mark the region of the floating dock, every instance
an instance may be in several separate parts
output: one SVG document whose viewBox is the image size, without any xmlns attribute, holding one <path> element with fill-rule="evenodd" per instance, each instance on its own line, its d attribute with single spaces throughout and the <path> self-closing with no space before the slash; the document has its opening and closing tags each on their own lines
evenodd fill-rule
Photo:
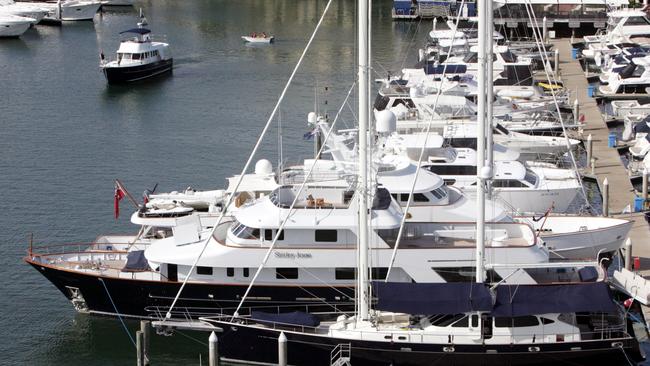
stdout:
<svg viewBox="0 0 650 366">
<path fill-rule="evenodd" d="M 635 221 L 630 235 L 633 245 L 633 257 L 640 257 L 641 271 L 646 277 L 650 277 L 650 228 L 642 212 L 621 213 L 628 209 L 634 210 L 635 190 L 630 180 L 628 172 L 620 158 L 617 149 L 608 147 L 609 130 L 595 99 L 588 95 L 588 81 L 578 59 L 572 59 L 572 47 L 569 39 L 557 39 L 552 42 L 560 54 L 560 76 L 566 88 L 572 91 L 579 102 L 579 113 L 584 115 L 586 127 L 584 128 L 582 138 L 585 139 L 590 134 L 592 135 L 593 147 L 592 155 L 595 159 L 594 169 L 588 167 L 584 173 L 588 176 L 592 175 L 597 180 L 602 193 L 604 179 L 607 178 L 609 185 L 609 211 L 612 216 Z"/>
</svg>

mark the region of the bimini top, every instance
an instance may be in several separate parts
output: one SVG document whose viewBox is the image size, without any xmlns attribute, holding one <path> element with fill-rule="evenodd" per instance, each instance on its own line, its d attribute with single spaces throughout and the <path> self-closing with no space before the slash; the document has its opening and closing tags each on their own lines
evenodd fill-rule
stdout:
<svg viewBox="0 0 650 366">
<path fill-rule="evenodd" d="M 133 33 L 142 35 L 151 33 L 152 32 L 148 29 L 142 28 L 135 28 L 120 32 L 120 34 L 129 33 Z"/>
</svg>

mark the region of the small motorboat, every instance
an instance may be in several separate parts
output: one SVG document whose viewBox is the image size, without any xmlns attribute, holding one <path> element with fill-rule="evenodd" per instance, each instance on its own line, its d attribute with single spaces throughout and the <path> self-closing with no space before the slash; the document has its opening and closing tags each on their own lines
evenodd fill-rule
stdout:
<svg viewBox="0 0 650 366">
<path fill-rule="evenodd" d="M 37 21 L 33 18 L 0 13 L 0 37 L 18 37 L 24 33 L 32 24 Z"/>
<path fill-rule="evenodd" d="M 267 33 L 261 32 L 263 33 L 253 33 L 247 36 L 242 36 L 241 38 L 245 40 L 246 42 L 255 43 L 272 43 L 274 40 L 274 36 L 270 35 L 265 34 Z"/>
</svg>

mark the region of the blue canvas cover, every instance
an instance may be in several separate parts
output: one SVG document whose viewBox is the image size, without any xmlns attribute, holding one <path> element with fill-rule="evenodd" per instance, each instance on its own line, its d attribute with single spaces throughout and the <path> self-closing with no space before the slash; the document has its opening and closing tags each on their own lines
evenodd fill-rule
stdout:
<svg viewBox="0 0 650 366">
<path fill-rule="evenodd" d="M 604 312 L 611 313 L 616 312 L 617 308 L 612 299 L 608 285 L 602 282 L 591 283 L 552 285 L 501 285 L 497 287 L 496 302 L 491 314 L 496 317 L 511 317 L 552 313 L 593 312 Z"/>
<path fill-rule="evenodd" d="M 374 295 L 378 298 L 375 308 L 379 310 L 421 315 L 444 314 L 455 314 L 473 311 L 490 311 L 492 307 L 492 297 L 489 290 L 484 285 L 468 282 L 446 283 L 408 283 L 386 282 L 373 282 Z"/>
<path fill-rule="evenodd" d="M 136 251 L 132 251 L 127 254 L 127 262 L 123 268 L 121 272 L 131 272 L 146 271 L 150 270 L 148 262 L 144 254 L 144 250 L 140 250 Z"/>
<path fill-rule="evenodd" d="M 251 311 L 251 319 L 263 322 L 276 323 L 304 326 L 316 327 L 320 324 L 320 320 L 314 315 L 307 313 L 297 311 L 285 313 L 269 313 L 258 311 Z"/>
</svg>

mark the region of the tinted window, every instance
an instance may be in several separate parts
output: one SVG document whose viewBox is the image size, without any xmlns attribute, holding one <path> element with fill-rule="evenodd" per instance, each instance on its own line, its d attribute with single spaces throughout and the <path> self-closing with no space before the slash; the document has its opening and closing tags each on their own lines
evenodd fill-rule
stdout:
<svg viewBox="0 0 650 366">
<path fill-rule="evenodd" d="M 137 60 L 141 59 L 140 58 L 140 54 L 133 54 L 132 57 L 132 59 Z"/>
<path fill-rule="evenodd" d="M 318 242 L 336 242 L 337 240 L 337 230 L 316 230 L 315 233 L 315 241 Z"/>
<path fill-rule="evenodd" d="M 354 268 L 336 268 L 335 271 L 335 279 L 338 280 L 351 280 L 355 279 L 356 275 L 355 277 L 356 269 Z"/>
<path fill-rule="evenodd" d="M 249 277 L 249 268 L 243 268 L 243 277 Z"/>
<path fill-rule="evenodd" d="M 525 327 L 536 326 L 540 324 L 536 316 L 521 316 L 519 317 L 507 318 L 503 317 L 499 317 L 495 318 L 495 327 Z"/>
<path fill-rule="evenodd" d="M 429 199 L 424 195 L 420 193 L 415 193 L 413 196 L 414 203 L 415 202 L 429 202 Z"/>
<path fill-rule="evenodd" d="M 466 319 L 466 315 L 462 314 L 450 314 L 448 315 L 435 315 L 428 317 L 429 321 L 433 326 L 444 327 L 448 326 L 465 317 Z"/>
<path fill-rule="evenodd" d="M 297 279 L 298 277 L 298 268 L 276 268 L 276 279 Z"/>
<path fill-rule="evenodd" d="M 509 179 L 500 179 L 492 181 L 492 186 L 496 188 L 527 188 L 528 186 L 521 182 L 517 180 Z"/>
<path fill-rule="evenodd" d="M 196 273 L 200 275 L 212 275 L 213 273 L 213 268 L 211 267 L 207 267 L 197 266 L 196 269 Z"/>
<path fill-rule="evenodd" d="M 426 167 L 430 171 L 435 173 L 439 175 L 476 175 L 477 170 L 475 166 L 467 166 L 457 165 L 459 166 L 451 165 L 431 165 Z"/>
<path fill-rule="evenodd" d="M 226 273 L 228 277 L 234 277 L 234 268 L 230 267 L 229 267 L 226 269 Z"/>
<path fill-rule="evenodd" d="M 388 268 L 384 267 L 381 267 L 377 268 L 372 268 L 372 273 L 371 271 L 372 279 L 379 279 L 381 280 L 386 279 L 388 272 Z"/>
</svg>

